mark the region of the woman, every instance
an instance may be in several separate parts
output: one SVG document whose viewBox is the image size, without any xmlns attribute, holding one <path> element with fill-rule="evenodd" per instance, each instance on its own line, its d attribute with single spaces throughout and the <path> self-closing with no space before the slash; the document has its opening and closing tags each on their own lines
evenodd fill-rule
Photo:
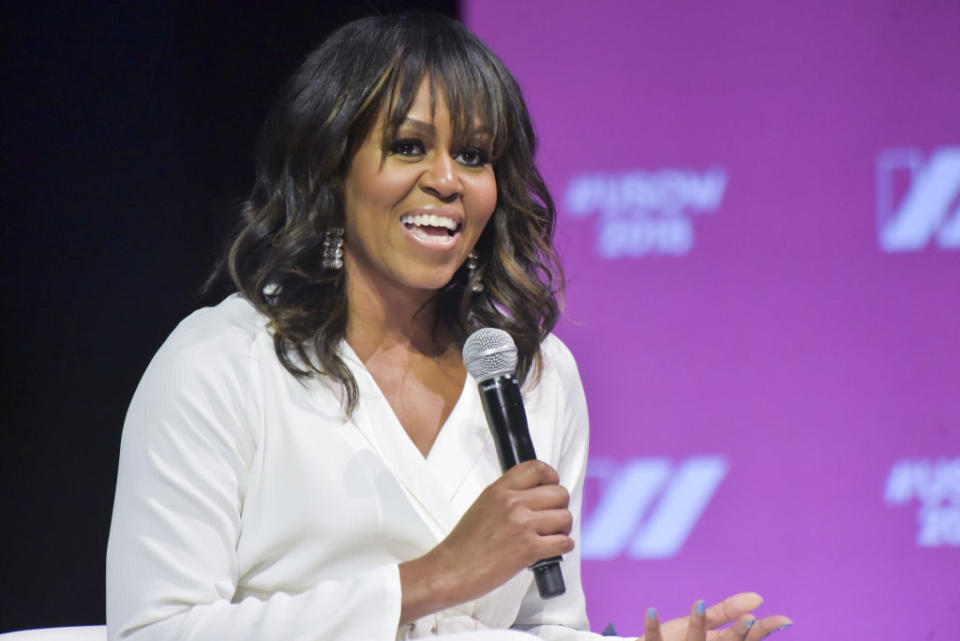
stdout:
<svg viewBox="0 0 960 641">
<path fill-rule="evenodd" d="M 551 246 L 555 211 L 533 161 L 534 135 L 519 89 L 509 73 L 481 42 L 453 21 L 433 15 L 366 18 L 343 27 L 311 54 L 293 77 L 264 128 L 255 187 L 244 208 L 244 222 L 225 263 L 239 293 L 181 323 L 148 366 L 126 418 L 108 557 L 108 626 L 111 639 L 382 639 L 479 633 L 482 638 L 532 638 L 508 627 L 546 638 L 587 638 L 586 623 L 575 542 L 587 447 L 587 411 L 573 358 L 550 331 L 558 315 L 555 291 L 562 279 Z M 500 326 L 515 338 L 532 437 L 542 462 L 526 462 L 501 475 L 474 385 L 461 363 L 460 348 L 469 331 L 482 326 Z M 709 615 L 695 608 L 689 631 L 739 618 L 724 639 L 743 639 L 757 603 L 752 595 L 740 595 Z M 541 558 L 563 555 L 567 593 L 553 600 L 540 599 L 525 568 Z M 664 639 L 683 638 L 688 626 L 685 618 L 664 626 Z M 750 635 L 752 641 L 787 620 L 771 616 Z M 651 616 L 646 634 L 653 641 L 661 632 Z"/>
</svg>

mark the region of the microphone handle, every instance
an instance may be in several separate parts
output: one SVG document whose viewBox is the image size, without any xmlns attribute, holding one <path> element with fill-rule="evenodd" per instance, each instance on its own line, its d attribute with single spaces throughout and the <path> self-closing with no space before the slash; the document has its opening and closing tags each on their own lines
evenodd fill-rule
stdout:
<svg viewBox="0 0 960 641">
<path fill-rule="evenodd" d="M 499 375 L 483 381 L 478 385 L 485 413 L 493 436 L 501 466 L 504 472 L 521 462 L 537 459 L 530 435 L 519 385 L 512 374 Z M 538 560 L 532 567 L 540 598 L 550 598 L 565 593 L 565 586 L 560 567 L 561 556 Z"/>
</svg>

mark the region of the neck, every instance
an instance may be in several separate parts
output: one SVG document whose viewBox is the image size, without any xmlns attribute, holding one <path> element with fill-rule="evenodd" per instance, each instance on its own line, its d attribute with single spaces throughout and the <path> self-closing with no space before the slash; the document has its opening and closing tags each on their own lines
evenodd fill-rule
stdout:
<svg viewBox="0 0 960 641">
<path fill-rule="evenodd" d="M 414 352 L 430 356 L 437 356 L 447 349 L 449 342 L 443 339 L 444 332 L 435 330 L 436 312 L 433 291 L 403 289 L 381 279 L 351 278 L 348 265 L 346 284 L 348 311 L 348 318 L 345 338 L 360 359 L 366 362 L 377 353 L 397 349 Z"/>
</svg>

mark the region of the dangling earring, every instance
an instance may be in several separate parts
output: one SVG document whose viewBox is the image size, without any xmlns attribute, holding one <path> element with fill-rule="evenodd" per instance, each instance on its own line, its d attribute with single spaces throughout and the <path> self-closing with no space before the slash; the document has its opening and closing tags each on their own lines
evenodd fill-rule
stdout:
<svg viewBox="0 0 960 641">
<path fill-rule="evenodd" d="M 484 286 L 480 278 L 477 273 L 478 265 L 478 257 L 475 251 L 471 251 L 468 255 L 466 264 L 467 268 L 467 273 L 468 283 L 471 283 L 470 287 L 471 291 L 478 293 L 484 291 Z"/>
<path fill-rule="evenodd" d="M 344 231 L 342 227 L 331 227 L 323 233 L 323 250 L 322 266 L 327 269 L 340 270 L 343 266 L 343 237 Z"/>
</svg>

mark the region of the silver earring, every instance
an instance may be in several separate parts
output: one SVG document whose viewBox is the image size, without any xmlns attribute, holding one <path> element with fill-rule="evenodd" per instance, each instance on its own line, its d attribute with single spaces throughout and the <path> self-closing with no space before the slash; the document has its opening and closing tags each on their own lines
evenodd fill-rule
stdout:
<svg viewBox="0 0 960 641">
<path fill-rule="evenodd" d="M 467 261 L 467 273 L 468 283 L 471 283 L 470 287 L 471 291 L 478 293 L 484 291 L 484 286 L 477 272 L 478 268 L 478 257 L 474 250 L 468 254 Z"/>
<path fill-rule="evenodd" d="M 333 227 L 323 232 L 322 266 L 327 269 L 340 270 L 343 266 L 343 237 L 344 231 L 342 227 Z"/>
</svg>

